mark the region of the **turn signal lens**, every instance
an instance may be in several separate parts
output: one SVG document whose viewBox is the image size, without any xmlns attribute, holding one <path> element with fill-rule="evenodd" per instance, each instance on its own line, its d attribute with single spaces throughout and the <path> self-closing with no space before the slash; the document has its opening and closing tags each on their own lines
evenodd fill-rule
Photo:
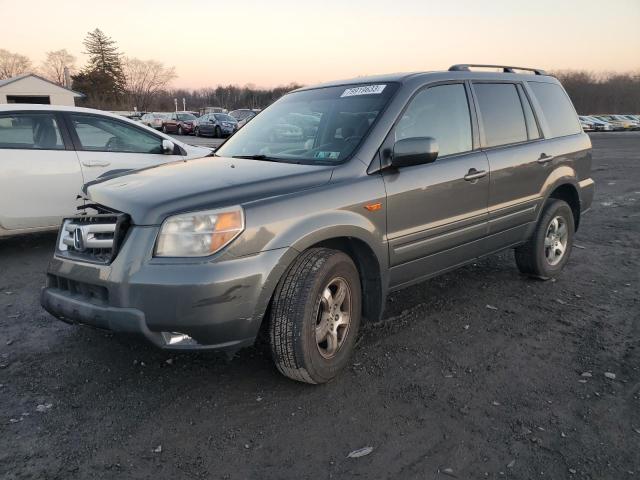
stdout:
<svg viewBox="0 0 640 480">
<path fill-rule="evenodd" d="M 161 257 L 196 257 L 207 256 L 217 252 L 236 238 L 244 229 L 244 214 L 241 206 L 230 208 L 176 215 L 168 218 L 162 224 L 156 244 L 154 255 Z"/>
</svg>

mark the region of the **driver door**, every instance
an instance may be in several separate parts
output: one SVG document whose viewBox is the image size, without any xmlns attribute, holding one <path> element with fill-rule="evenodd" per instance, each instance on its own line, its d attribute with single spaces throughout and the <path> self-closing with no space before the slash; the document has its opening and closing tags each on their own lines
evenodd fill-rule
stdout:
<svg viewBox="0 0 640 480">
<path fill-rule="evenodd" d="M 114 174 L 169 162 L 183 158 L 181 155 L 163 153 L 162 144 L 163 137 L 123 121 L 113 118 L 96 114 L 83 114 L 70 113 L 66 117 L 83 173 L 85 182 L 90 182 L 105 174 Z"/>
</svg>

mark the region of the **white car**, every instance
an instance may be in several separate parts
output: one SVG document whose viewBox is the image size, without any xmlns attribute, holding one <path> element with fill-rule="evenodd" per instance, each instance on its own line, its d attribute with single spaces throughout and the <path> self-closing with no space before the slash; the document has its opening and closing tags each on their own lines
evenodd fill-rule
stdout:
<svg viewBox="0 0 640 480">
<path fill-rule="evenodd" d="M 134 121 L 102 111 L 84 108 L 44 105 L 10 104 L 0 106 L 0 237 L 58 228 L 63 217 L 76 215 L 83 201 L 80 196 L 83 185 L 100 177 L 178 160 L 186 160 L 204 157 L 212 154 L 212 149 L 187 145 Z"/>
<path fill-rule="evenodd" d="M 161 130 L 163 125 L 163 121 L 167 118 L 169 114 L 165 113 L 158 112 L 149 113 L 145 114 L 140 118 L 140 122 L 148 126 L 157 130 Z"/>
</svg>

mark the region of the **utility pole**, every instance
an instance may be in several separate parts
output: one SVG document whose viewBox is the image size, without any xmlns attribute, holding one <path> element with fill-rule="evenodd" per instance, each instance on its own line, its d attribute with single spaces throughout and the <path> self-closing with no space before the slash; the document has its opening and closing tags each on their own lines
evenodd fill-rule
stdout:
<svg viewBox="0 0 640 480">
<path fill-rule="evenodd" d="M 186 111 L 186 99 L 184 98 L 182 99 L 183 103 L 183 111 Z"/>
<path fill-rule="evenodd" d="M 176 113 L 178 111 L 177 108 L 178 104 L 177 102 L 177 98 L 174 98 L 174 104 Z"/>
</svg>

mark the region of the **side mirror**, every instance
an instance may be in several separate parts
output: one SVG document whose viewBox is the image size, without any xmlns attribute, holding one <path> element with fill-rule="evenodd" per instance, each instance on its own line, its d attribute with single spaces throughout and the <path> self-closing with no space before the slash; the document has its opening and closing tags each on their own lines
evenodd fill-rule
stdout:
<svg viewBox="0 0 640 480">
<path fill-rule="evenodd" d="M 173 154 L 175 150 L 175 144 L 171 141 L 163 138 L 162 143 L 162 148 L 163 154 Z"/>
<path fill-rule="evenodd" d="M 394 144 L 391 162 L 391 165 L 397 168 L 424 164 L 431 163 L 437 159 L 439 149 L 437 141 L 431 137 L 417 137 L 401 139 Z"/>
</svg>

